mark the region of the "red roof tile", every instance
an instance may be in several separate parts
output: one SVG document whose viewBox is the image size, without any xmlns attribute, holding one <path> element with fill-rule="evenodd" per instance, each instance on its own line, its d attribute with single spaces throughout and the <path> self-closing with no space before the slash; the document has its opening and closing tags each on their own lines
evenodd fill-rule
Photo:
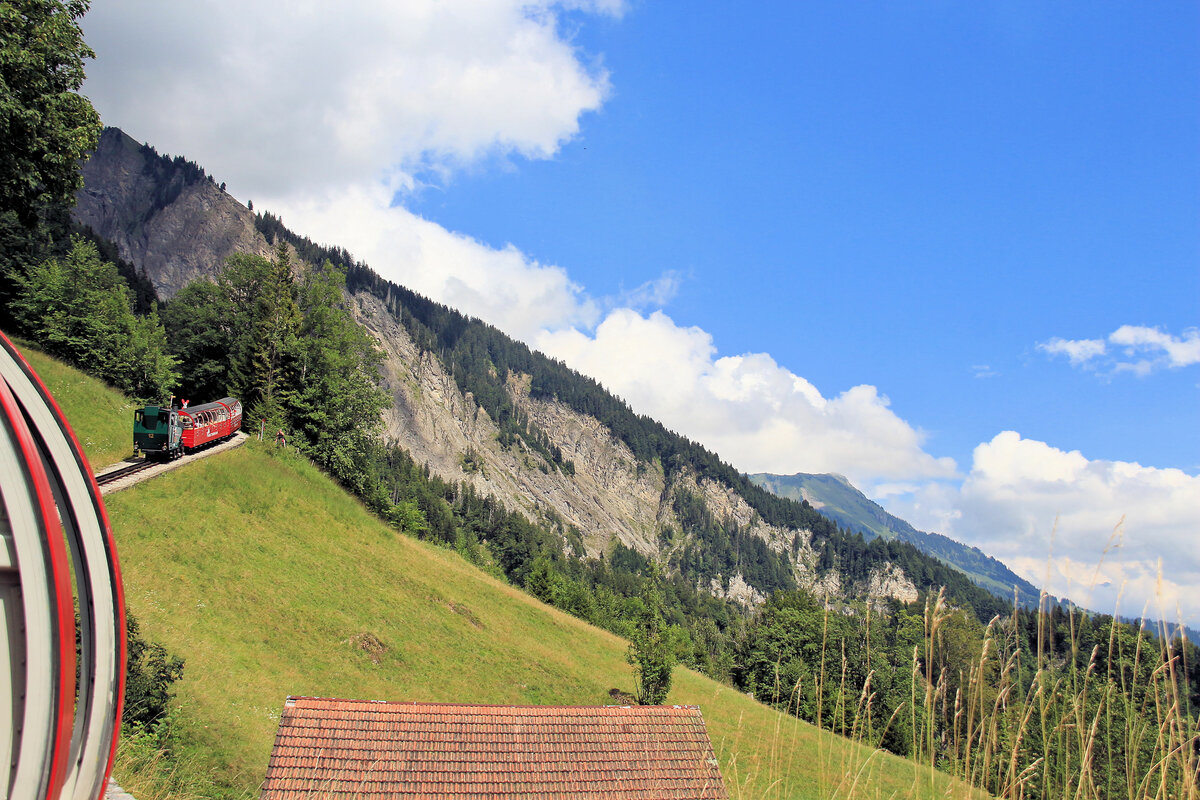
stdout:
<svg viewBox="0 0 1200 800">
<path fill-rule="evenodd" d="M 340 700 L 300 697 L 286 700 L 260 800 L 443 798 L 447 800 L 531 798 L 607 798 L 629 800 L 728 798 L 699 707 L 691 706 L 571 707 L 537 706 L 492 706 Z"/>
</svg>

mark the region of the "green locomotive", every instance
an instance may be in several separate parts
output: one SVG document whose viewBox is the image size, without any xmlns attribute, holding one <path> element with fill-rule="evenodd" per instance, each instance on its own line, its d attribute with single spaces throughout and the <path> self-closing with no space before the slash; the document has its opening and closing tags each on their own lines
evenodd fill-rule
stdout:
<svg viewBox="0 0 1200 800">
<path fill-rule="evenodd" d="M 135 453 L 140 451 L 148 458 L 160 458 L 166 460 L 173 460 L 183 455 L 182 426 L 177 412 L 174 408 L 155 406 L 147 406 L 135 411 L 133 428 Z"/>
</svg>

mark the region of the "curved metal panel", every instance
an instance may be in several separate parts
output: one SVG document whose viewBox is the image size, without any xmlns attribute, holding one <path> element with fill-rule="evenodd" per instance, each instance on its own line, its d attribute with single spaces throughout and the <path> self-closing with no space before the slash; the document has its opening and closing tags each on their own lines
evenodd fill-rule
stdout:
<svg viewBox="0 0 1200 800">
<path fill-rule="evenodd" d="M 10 385 L 31 425 L 34 440 L 58 508 L 72 556 L 79 611 L 81 659 L 79 689 L 75 701 L 75 722 L 69 748 L 64 750 L 67 771 L 61 797 L 73 800 L 94 800 L 102 796 L 116 750 L 124 694 L 126 636 L 123 591 L 115 545 L 100 493 L 79 443 L 47 389 L 21 355 L 0 335 L 9 359 L 0 357 L 0 376 Z"/>
<path fill-rule="evenodd" d="M 10 757 L 15 756 L 8 786 L 10 798 L 35 797 L 58 800 L 65 780 L 73 716 L 75 667 L 74 650 L 74 613 L 68 561 L 52 491 L 36 447 L 21 410 L 7 383 L 0 380 L 0 460 L 4 474 L 0 489 L 10 530 L 13 555 L 18 574 L 21 629 L 7 632 L 9 650 L 20 650 L 24 664 L 13 674 L 24 689 L 11 705 L 10 729 L 12 733 Z"/>
</svg>

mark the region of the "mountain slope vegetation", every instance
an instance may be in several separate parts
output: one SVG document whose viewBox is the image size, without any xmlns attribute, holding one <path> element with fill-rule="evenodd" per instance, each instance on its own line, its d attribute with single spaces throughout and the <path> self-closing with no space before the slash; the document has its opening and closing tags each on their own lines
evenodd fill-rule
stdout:
<svg viewBox="0 0 1200 800">
<path fill-rule="evenodd" d="M 611 702 L 610 689 L 632 690 L 633 675 L 624 658 L 626 641 L 547 606 L 475 568 L 451 550 L 396 534 L 297 453 L 252 441 L 242 448 L 207 459 L 106 498 L 116 536 L 128 603 L 146 635 L 185 659 L 184 679 L 176 686 L 174 743 L 182 770 L 211 797 L 246 798 L 256 796 L 285 697 L 298 695 L 507 704 L 602 704 Z M 926 792 L 927 770 L 824 732 L 758 704 L 740 692 L 692 672 L 679 669 L 668 702 L 700 705 L 733 797 L 869 797 L 911 793 L 966 796 L 947 777 L 933 776 L 933 789 Z M 111 440 L 88 446 L 90 456 L 111 451 L 128 416 L 124 407 L 97 407 L 91 396 L 109 394 L 99 382 L 35 354 L 31 355 L 83 441 Z M 138 773 L 118 774 L 125 788 L 139 787 Z"/>
<path fill-rule="evenodd" d="M 558 519 L 569 552 L 572 534 L 591 557 L 614 548 L 612 522 L 619 528 L 615 540 L 643 556 L 659 559 L 700 589 L 730 596 L 732 584 L 741 603 L 763 598 L 778 589 L 820 586 L 838 596 L 865 598 L 880 574 L 900 572 L 919 593 L 943 587 L 955 602 L 973 608 L 983 621 L 1005 611 L 1010 601 L 981 590 L 958 572 L 900 541 L 870 545 L 803 502 L 780 498 L 759 487 L 712 452 L 629 408 L 596 382 L 506 336 L 493 327 L 387 281 L 340 248 L 318 245 L 291 231 L 269 212 L 251 216 L 255 229 L 246 231 L 247 212 L 214 184 L 196 164 L 164 156 L 110 128 L 84 169 L 86 180 L 76 217 L 104 236 L 114 237 L 119 254 L 148 276 L 162 297 L 174 297 L 185 288 L 184 276 L 217 277 L 243 242 L 287 244 L 300 260 L 316 267 L 326 263 L 345 273 L 345 289 L 351 298 L 374 298 L 415 348 L 417 361 L 427 359 L 452 378 L 465 414 L 481 409 L 495 429 L 487 449 L 506 450 L 514 457 L 495 457 L 480 466 L 473 444 L 430 466 L 442 482 L 469 484 L 482 495 L 498 493 L 498 482 L 516 485 L 496 498 L 531 519 Z M 636 475 L 660 478 L 644 482 L 646 501 L 634 512 L 640 519 L 574 513 L 589 496 L 609 505 L 608 492 L 583 489 L 569 447 L 531 417 L 530 404 L 554 405 L 599 423 L 599 435 L 628 448 Z M 170 221 L 201 199 L 215 210 L 184 228 Z M 195 341 L 193 333 L 173 323 L 172 301 L 163 313 L 172 342 Z M 555 485 L 535 488 L 519 473 L 526 464 L 544 471 Z M 425 411 L 443 416 L 440 428 L 461 428 L 467 421 L 448 418 L 451 408 L 432 406 L 425 397 Z M 238 386 L 212 386 L 209 391 L 247 389 L 238 377 L 246 372 L 233 360 L 225 371 Z M 401 425 L 389 430 L 399 447 L 411 451 L 412 428 Z M 208 291 L 188 298 L 199 315 L 217 299 Z M 393 400 L 399 408 L 408 374 L 393 374 Z M 555 487 L 576 497 L 569 503 L 546 507 Z M 199 346 L 176 353 L 183 363 L 196 367 Z M 133 235 L 146 225 L 160 227 L 163 236 Z M 401 370 L 416 374 L 422 365 L 408 362 Z M 692 509 L 686 525 L 677 512 L 684 507 Z M 207 373 L 221 375 L 221 369 L 204 362 Z M 200 263 L 196 254 L 209 254 L 211 263 Z M 364 497 L 373 490 L 359 480 Z M 686 501 L 690 493 L 705 509 Z"/>
<path fill-rule="evenodd" d="M 864 535 L 867 540 L 877 537 L 911 543 L 921 551 L 937 558 L 964 573 L 979 585 L 998 595 L 1011 597 L 1015 589 L 1021 605 L 1037 607 L 1039 589 L 1012 571 L 1002 563 L 976 548 L 961 544 L 941 534 L 919 531 L 909 523 L 889 513 L 872 501 L 841 475 L 797 473 L 793 475 L 758 473 L 747 476 L 753 483 L 781 497 L 809 502 L 823 514 L 844 528 Z"/>
</svg>

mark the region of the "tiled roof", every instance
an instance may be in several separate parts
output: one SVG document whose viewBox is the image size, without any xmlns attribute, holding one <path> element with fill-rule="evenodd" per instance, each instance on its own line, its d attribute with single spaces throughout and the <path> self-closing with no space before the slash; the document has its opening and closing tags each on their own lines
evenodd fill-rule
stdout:
<svg viewBox="0 0 1200 800">
<path fill-rule="evenodd" d="M 338 700 L 300 697 L 286 700 L 260 800 L 427 798 L 508 800 L 512 798 L 610 798 L 624 800 L 662 800 L 728 797 L 698 706 L 604 706 L 600 707 L 490 706 Z"/>
</svg>

